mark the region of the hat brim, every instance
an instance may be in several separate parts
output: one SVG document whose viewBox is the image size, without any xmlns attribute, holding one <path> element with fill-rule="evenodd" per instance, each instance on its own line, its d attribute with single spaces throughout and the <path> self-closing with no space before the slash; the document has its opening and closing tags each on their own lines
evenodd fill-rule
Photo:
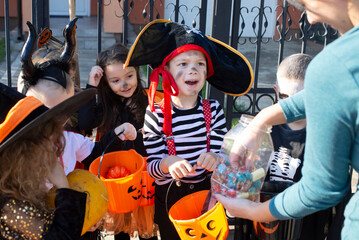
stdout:
<svg viewBox="0 0 359 240">
<path fill-rule="evenodd" d="M 169 55 L 173 50 L 186 44 L 195 44 L 204 48 L 211 58 L 214 70 L 214 74 L 206 79 L 212 86 L 229 95 L 238 96 L 246 94 L 252 87 L 254 77 L 252 68 L 249 62 L 243 55 L 233 48 L 226 44 L 218 40 L 211 37 L 202 35 L 198 30 L 184 30 L 182 25 L 163 19 L 158 19 L 146 25 L 139 34 L 130 49 L 124 66 L 136 66 L 150 64 L 154 69 L 162 64 L 163 59 Z M 198 36 L 196 39 L 196 33 Z"/>
<path fill-rule="evenodd" d="M 84 104 L 94 97 L 97 91 L 96 89 L 92 88 L 93 89 L 88 89 L 81 92 L 73 96 L 62 102 L 50 109 L 44 112 L 24 126 L 15 133 L 10 137 L 0 144 L 0 152 L 4 150 L 8 146 L 13 143 L 34 128 L 42 125 L 48 121 L 55 117 L 63 116 L 67 118 L 71 116 L 75 112 Z"/>
</svg>

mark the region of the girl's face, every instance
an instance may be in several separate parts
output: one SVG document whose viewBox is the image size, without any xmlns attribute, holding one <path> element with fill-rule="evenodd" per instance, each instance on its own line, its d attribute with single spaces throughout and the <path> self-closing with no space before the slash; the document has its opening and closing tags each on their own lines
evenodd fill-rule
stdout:
<svg viewBox="0 0 359 240">
<path fill-rule="evenodd" d="M 203 53 L 199 51 L 194 50 L 190 50 L 182 53 L 173 58 L 166 67 L 169 72 L 173 77 L 178 87 L 179 91 L 179 97 L 183 96 L 184 97 L 194 96 L 197 97 L 199 93 L 202 89 L 204 85 L 207 75 L 207 62 L 205 57 Z"/>
<path fill-rule="evenodd" d="M 109 86 L 113 92 L 120 96 L 125 98 L 129 98 L 132 96 L 136 89 L 138 84 L 137 79 L 136 69 L 133 67 L 128 67 L 124 69 L 123 68 L 123 63 L 119 62 L 120 63 L 111 64 L 107 66 L 106 65 L 105 72 Z"/>
</svg>

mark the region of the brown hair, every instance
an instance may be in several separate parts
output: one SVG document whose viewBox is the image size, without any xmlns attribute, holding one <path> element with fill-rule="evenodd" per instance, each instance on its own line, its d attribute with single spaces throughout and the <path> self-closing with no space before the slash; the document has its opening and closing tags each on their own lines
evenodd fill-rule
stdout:
<svg viewBox="0 0 359 240">
<path fill-rule="evenodd" d="M 0 191 L 3 198 L 9 197 L 27 201 L 31 203 L 35 206 L 41 209 L 46 209 L 46 194 L 48 190 L 46 185 L 47 179 L 58 159 L 62 154 L 65 143 L 62 127 L 63 119 L 56 118 L 47 122 L 43 125 L 34 128 L 18 140 L 9 146 L 0 153 L 0 170 L 1 174 L 0 179 Z"/>
<path fill-rule="evenodd" d="M 105 73 L 104 73 L 102 78 L 98 87 L 99 102 L 103 105 L 103 118 L 101 124 L 106 132 L 110 129 L 115 127 L 119 124 L 123 123 L 119 117 L 120 111 L 129 111 L 133 115 L 136 122 L 141 123 L 144 121 L 144 116 L 147 104 L 147 99 L 143 97 L 144 93 L 144 89 L 142 83 L 139 73 L 139 68 L 135 67 L 137 79 L 137 88 L 133 94 L 129 99 L 119 96 L 111 90 L 108 84 L 107 79 Z M 106 50 L 100 53 L 97 59 L 96 64 L 105 70 L 108 65 L 119 63 L 125 63 L 126 58 L 129 51 L 127 47 L 120 43 L 117 43 Z"/>
</svg>

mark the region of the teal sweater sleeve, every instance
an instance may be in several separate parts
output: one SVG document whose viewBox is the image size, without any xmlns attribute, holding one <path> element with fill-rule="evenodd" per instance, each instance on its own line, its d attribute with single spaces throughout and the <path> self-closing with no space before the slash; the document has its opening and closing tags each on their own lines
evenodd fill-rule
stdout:
<svg viewBox="0 0 359 240">
<path fill-rule="evenodd" d="M 280 100 L 279 103 L 285 115 L 287 122 L 288 123 L 296 121 L 305 118 L 305 109 L 304 100 L 305 90 L 303 90 L 298 93 L 294 95 L 290 98 L 288 98 L 284 100 Z"/>
<path fill-rule="evenodd" d="M 279 219 L 299 218 L 317 211 L 335 205 L 341 201 L 350 186 L 349 167 L 351 165 L 358 170 L 359 162 L 359 139 L 358 135 L 359 123 L 359 84 L 359 67 L 358 44 L 359 32 L 358 28 L 349 32 L 328 46 L 313 59 L 307 70 L 305 85 L 305 90 L 297 96 L 280 103 L 287 120 L 292 121 L 306 116 L 307 122 L 307 135 L 302 174 L 302 179 L 297 183 L 272 199 L 270 203 L 270 211 L 273 216 Z"/>
</svg>

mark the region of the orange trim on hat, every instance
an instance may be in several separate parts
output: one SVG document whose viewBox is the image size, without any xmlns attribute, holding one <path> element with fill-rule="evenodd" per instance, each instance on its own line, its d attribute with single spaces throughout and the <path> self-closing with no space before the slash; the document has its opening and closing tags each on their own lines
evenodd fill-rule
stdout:
<svg viewBox="0 0 359 240">
<path fill-rule="evenodd" d="M 247 65 L 249 69 L 251 77 L 251 81 L 248 87 L 243 93 L 239 94 L 235 94 L 224 92 L 226 94 L 232 96 L 240 96 L 244 95 L 248 92 L 249 92 L 252 87 L 253 81 L 254 81 L 254 77 L 253 70 L 249 62 L 245 56 L 238 51 L 232 47 L 216 39 L 209 36 L 206 36 L 208 39 L 219 44 L 236 54 L 240 56 L 244 61 Z"/>
<path fill-rule="evenodd" d="M 173 21 L 162 19 L 157 19 L 146 25 L 140 32 L 137 36 L 134 43 L 132 45 L 127 55 L 127 58 L 124 64 L 124 68 L 127 67 L 128 67 L 129 63 L 130 60 L 137 44 L 142 34 L 151 26 L 157 23 L 170 23 Z"/>
<path fill-rule="evenodd" d="M 33 96 L 29 96 L 24 98 L 19 101 L 12 107 L 7 115 L 5 120 L 4 122 L 0 124 L 0 143 L 21 123 L 24 119 L 36 109 L 44 104 Z"/>
</svg>

